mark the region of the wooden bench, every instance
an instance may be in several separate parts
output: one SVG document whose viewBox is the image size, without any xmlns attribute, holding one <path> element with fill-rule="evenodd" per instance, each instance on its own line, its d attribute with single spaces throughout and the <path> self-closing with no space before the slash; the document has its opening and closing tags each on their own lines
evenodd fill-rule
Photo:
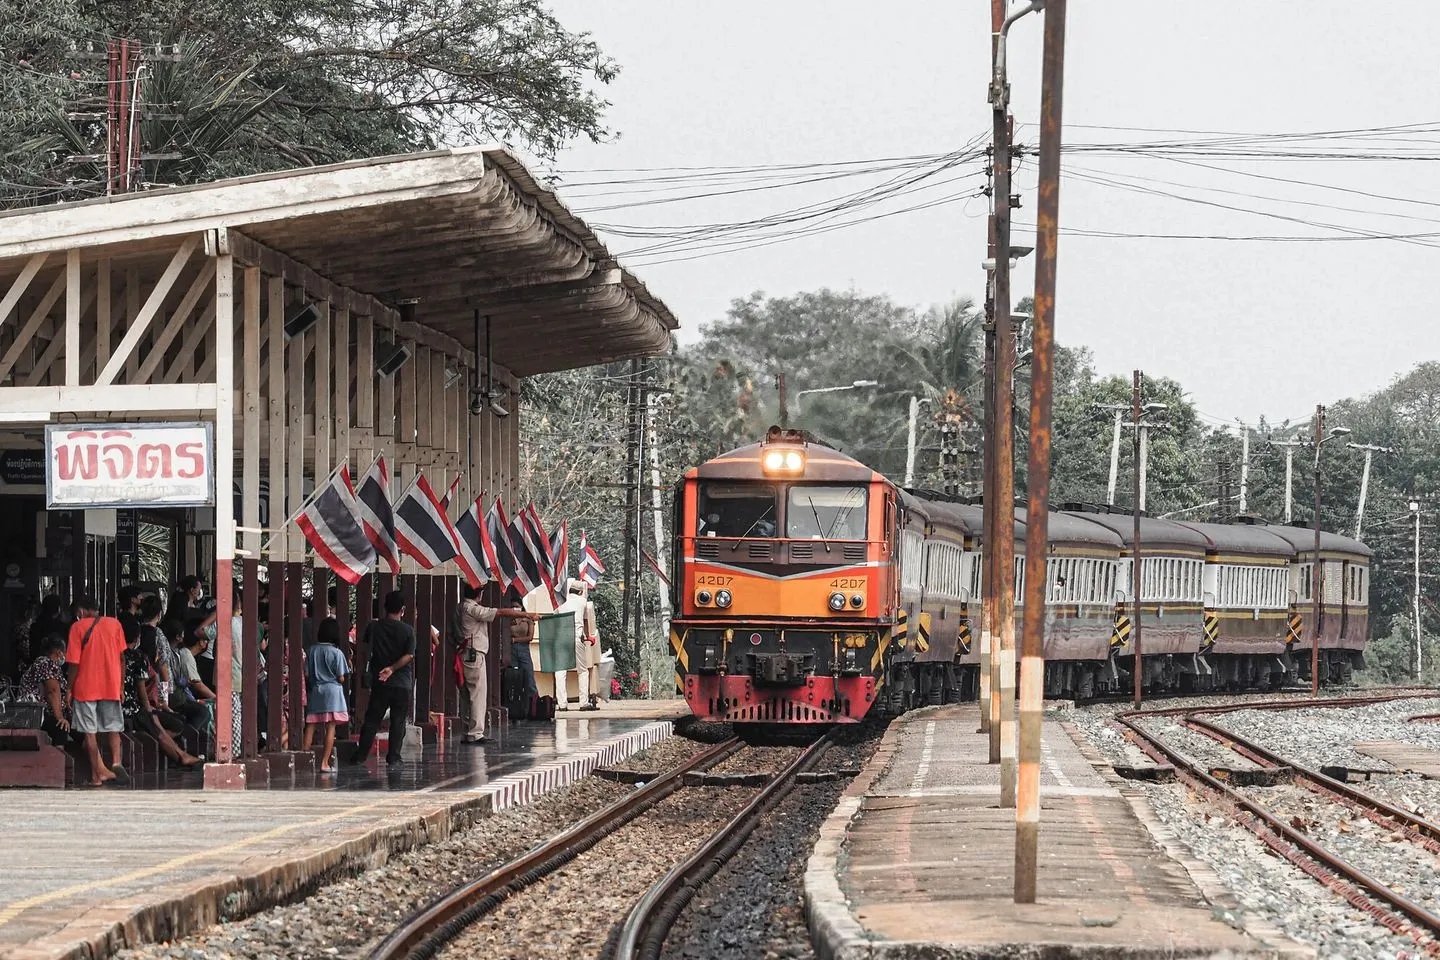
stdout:
<svg viewBox="0 0 1440 960">
<path fill-rule="evenodd" d="M 72 762 L 64 750 L 53 745 L 45 732 L 35 729 L 0 729 L 0 787 L 46 787 L 64 789 Z"/>
</svg>

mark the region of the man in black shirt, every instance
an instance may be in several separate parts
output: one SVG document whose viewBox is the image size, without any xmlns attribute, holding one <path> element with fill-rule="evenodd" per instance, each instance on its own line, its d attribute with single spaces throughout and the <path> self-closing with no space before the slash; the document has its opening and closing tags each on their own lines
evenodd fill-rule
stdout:
<svg viewBox="0 0 1440 960">
<path fill-rule="evenodd" d="M 370 695 L 356 752 L 351 759 L 351 763 L 362 763 L 368 758 L 381 722 L 388 710 L 390 717 L 387 762 L 393 764 L 399 763 L 410 710 L 413 670 L 412 664 L 416 647 L 415 631 L 402 620 L 406 609 L 406 600 L 400 591 L 392 591 L 384 598 L 384 619 L 369 622 L 366 632 L 366 639 L 370 646 L 369 667 Z"/>
</svg>

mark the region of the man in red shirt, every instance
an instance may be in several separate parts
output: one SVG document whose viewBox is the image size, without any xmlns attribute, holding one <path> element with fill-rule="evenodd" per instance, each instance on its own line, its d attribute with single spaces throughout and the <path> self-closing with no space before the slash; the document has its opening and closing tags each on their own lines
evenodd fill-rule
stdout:
<svg viewBox="0 0 1440 960">
<path fill-rule="evenodd" d="M 87 595 L 77 602 L 78 620 L 70 626 L 66 659 L 73 730 L 84 735 L 91 774 L 90 785 L 95 786 L 114 781 L 124 772 L 121 762 L 120 733 L 124 730 L 123 702 L 123 657 L 127 644 L 123 626 L 116 618 L 99 616 L 97 602 Z M 97 739 L 98 734 L 104 734 L 111 763 L 109 768 L 102 762 Z"/>
</svg>

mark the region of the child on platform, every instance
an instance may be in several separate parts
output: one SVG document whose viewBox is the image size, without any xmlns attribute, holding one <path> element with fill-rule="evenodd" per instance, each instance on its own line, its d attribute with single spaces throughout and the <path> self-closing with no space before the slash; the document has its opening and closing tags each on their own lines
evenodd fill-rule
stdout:
<svg viewBox="0 0 1440 960">
<path fill-rule="evenodd" d="M 316 641 L 305 653 L 306 703 L 306 725 L 303 737 L 303 749 L 310 750 L 318 728 L 324 728 L 323 748 L 320 765 L 322 772 L 335 772 L 334 748 L 337 724 L 349 721 L 344 689 L 348 665 L 340 646 L 341 635 L 338 621 L 332 617 L 324 620 L 319 627 Z"/>
</svg>

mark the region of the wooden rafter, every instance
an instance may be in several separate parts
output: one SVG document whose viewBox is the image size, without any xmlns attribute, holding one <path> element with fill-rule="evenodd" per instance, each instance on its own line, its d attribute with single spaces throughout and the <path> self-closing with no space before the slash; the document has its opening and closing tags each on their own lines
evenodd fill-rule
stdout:
<svg viewBox="0 0 1440 960">
<path fill-rule="evenodd" d="M 165 270 L 137 315 L 133 319 L 122 340 L 96 379 L 96 386 L 112 385 L 120 369 L 132 355 L 199 242 L 199 236 L 193 234 L 186 237 L 171 259 Z"/>
</svg>

